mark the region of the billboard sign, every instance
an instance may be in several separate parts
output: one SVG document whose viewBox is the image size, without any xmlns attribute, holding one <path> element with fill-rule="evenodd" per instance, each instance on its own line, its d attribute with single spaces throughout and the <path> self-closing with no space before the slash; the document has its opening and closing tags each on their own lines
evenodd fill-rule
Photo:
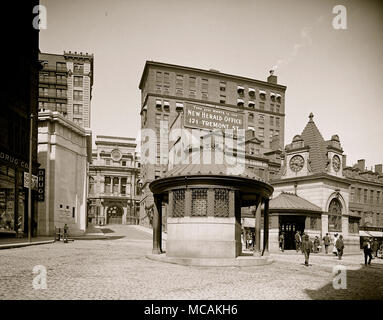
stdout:
<svg viewBox="0 0 383 320">
<path fill-rule="evenodd" d="M 214 130 L 219 129 L 224 130 L 233 129 L 234 131 L 244 128 L 243 114 L 239 113 L 211 107 L 199 105 L 186 105 L 184 116 L 184 126 L 186 127 L 209 130 Z"/>
</svg>

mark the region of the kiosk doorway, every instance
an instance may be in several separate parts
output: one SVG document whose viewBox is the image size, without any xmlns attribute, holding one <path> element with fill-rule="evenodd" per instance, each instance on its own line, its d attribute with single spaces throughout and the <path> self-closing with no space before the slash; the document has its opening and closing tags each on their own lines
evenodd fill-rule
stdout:
<svg viewBox="0 0 383 320">
<path fill-rule="evenodd" d="M 295 242 L 295 237 L 296 231 L 300 231 L 301 235 L 304 231 L 305 227 L 305 216 L 287 215 L 282 215 L 284 216 L 279 216 L 279 227 L 280 235 L 282 231 L 283 233 L 284 231 L 285 245 L 285 250 L 294 250 L 296 249 Z"/>
</svg>

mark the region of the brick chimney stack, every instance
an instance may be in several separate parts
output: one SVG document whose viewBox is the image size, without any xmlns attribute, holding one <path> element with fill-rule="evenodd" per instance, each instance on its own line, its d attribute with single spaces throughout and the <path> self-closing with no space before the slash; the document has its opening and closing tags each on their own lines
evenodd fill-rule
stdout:
<svg viewBox="0 0 383 320">
<path fill-rule="evenodd" d="M 274 75 L 275 70 L 270 70 L 270 74 L 267 79 L 267 82 L 275 84 L 277 84 L 277 76 Z"/>
<path fill-rule="evenodd" d="M 381 174 L 383 173 L 383 165 L 381 164 L 376 164 L 375 167 L 375 172 Z"/>
<path fill-rule="evenodd" d="M 357 164 L 358 168 L 362 171 L 365 171 L 365 159 L 362 159 L 358 160 L 358 166 Z"/>
</svg>

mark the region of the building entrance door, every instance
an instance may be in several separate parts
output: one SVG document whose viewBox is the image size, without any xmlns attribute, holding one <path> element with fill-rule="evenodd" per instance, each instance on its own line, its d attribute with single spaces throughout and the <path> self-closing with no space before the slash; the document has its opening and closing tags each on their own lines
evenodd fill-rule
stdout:
<svg viewBox="0 0 383 320">
<path fill-rule="evenodd" d="M 122 224 L 123 211 L 122 207 L 115 205 L 110 207 L 109 207 L 107 211 L 107 224 Z"/>
<path fill-rule="evenodd" d="M 285 245 L 285 250 L 294 250 L 296 249 L 295 242 L 295 235 L 297 231 L 300 231 L 302 236 L 305 226 L 305 216 L 297 216 L 291 215 L 293 216 L 279 216 L 279 221 L 280 221 L 279 225 L 280 235 L 282 231 L 283 233 L 284 231 Z"/>
</svg>

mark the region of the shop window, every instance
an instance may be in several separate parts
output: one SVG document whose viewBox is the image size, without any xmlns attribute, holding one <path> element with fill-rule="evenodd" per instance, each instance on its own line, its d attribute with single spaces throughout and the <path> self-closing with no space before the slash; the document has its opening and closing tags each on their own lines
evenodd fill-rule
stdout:
<svg viewBox="0 0 383 320">
<path fill-rule="evenodd" d="M 0 231 L 14 231 L 15 227 L 15 206 L 17 203 L 15 200 L 15 179 L 14 174 L 11 174 L 10 170 L 13 170 L 5 166 L 1 166 L 0 175 Z"/>
</svg>

